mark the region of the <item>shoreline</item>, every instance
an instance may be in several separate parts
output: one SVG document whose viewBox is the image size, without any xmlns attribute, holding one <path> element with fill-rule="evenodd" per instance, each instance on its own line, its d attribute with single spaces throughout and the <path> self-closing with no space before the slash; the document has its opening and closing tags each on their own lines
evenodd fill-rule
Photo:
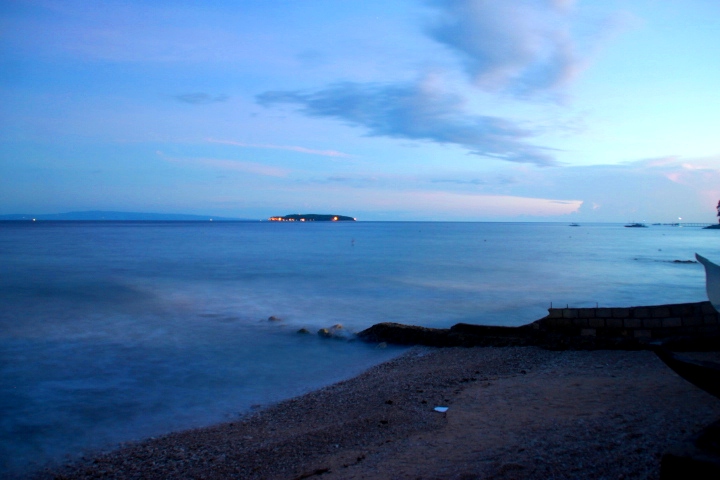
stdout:
<svg viewBox="0 0 720 480">
<path fill-rule="evenodd" d="M 552 351 L 534 347 L 457 347 L 449 348 L 415 347 L 399 357 L 376 366 L 351 379 L 275 404 L 235 421 L 145 440 L 60 468 L 40 472 L 35 478 L 79 479 L 140 477 L 277 479 L 430 478 L 591 478 L 659 478 L 660 457 L 667 449 L 720 417 L 720 401 L 678 377 L 650 351 Z M 718 352 L 693 354 L 717 362 Z M 434 411 L 436 406 L 449 407 L 445 414 Z"/>
</svg>

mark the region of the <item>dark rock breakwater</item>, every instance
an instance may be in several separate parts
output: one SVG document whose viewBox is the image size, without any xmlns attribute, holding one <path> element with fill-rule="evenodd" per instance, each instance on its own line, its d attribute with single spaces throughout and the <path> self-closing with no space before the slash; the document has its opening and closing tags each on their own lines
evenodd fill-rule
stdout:
<svg viewBox="0 0 720 480">
<path fill-rule="evenodd" d="M 447 329 L 430 328 L 392 323 L 380 323 L 356 334 L 361 339 L 368 342 L 382 342 L 401 345 L 422 345 L 442 347 L 465 346 L 538 346 L 551 349 L 614 349 L 631 350 L 646 349 L 653 342 L 661 341 L 673 343 L 679 349 L 720 349 L 720 317 L 709 302 L 620 308 L 550 308 L 547 316 L 529 324 L 517 327 L 484 326 L 459 323 Z"/>
</svg>

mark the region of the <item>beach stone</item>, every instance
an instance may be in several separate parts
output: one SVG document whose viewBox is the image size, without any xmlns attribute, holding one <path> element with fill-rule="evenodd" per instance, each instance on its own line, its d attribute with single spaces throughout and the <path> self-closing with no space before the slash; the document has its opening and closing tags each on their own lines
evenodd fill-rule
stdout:
<svg viewBox="0 0 720 480">
<path fill-rule="evenodd" d="M 268 319 L 268 321 L 273 322 L 277 322 L 282 321 L 282 319 L 276 316 L 270 316 Z"/>
<path fill-rule="evenodd" d="M 345 339 L 349 337 L 350 333 L 340 324 L 337 324 L 329 328 L 322 328 L 318 330 L 318 335 L 324 338 Z"/>
<path fill-rule="evenodd" d="M 361 339 L 368 342 L 393 344 L 400 345 L 413 345 L 417 344 L 433 346 L 449 346 L 447 336 L 450 330 L 446 329 L 438 329 L 388 322 L 384 322 L 372 326 L 357 334 Z"/>
<path fill-rule="evenodd" d="M 302 334 L 309 334 L 311 333 L 308 329 L 304 328 L 302 328 L 298 330 L 297 333 Z"/>
</svg>

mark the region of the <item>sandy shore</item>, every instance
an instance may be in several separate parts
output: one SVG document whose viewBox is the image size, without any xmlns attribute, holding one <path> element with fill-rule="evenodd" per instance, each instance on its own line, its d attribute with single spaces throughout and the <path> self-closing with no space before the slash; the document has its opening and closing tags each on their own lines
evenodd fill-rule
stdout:
<svg viewBox="0 0 720 480">
<path fill-rule="evenodd" d="M 240 421 L 173 434 L 132 445 L 53 473 L 45 471 L 44 478 L 67 478 L 344 479 L 387 479 L 658 478 L 661 453 L 680 440 L 720 417 L 720 401 L 681 379 L 648 351 L 548 351 L 533 347 L 421 349 L 415 348 L 402 357 L 373 368 L 358 377 L 260 411 Z M 449 407 L 445 414 L 434 411 L 436 405 Z M 695 354 L 717 360 L 718 354 Z"/>
</svg>

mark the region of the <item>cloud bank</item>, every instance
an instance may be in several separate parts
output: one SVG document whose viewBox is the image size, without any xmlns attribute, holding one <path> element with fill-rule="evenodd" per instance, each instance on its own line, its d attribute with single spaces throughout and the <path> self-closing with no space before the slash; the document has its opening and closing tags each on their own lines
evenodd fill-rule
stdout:
<svg viewBox="0 0 720 480">
<path fill-rule="evenodd" d="M 573 0 L 516 0 L 509 2 L 490 0 L 429 0 L 430 4 L 438 8 L 440 16 L 427 30 L 429 36 L 458 54 L 462 59 L 465 70 L 476 86 L 493 91 L 507 91 L 520 96 L 530 95 L 566 85 L 584 69 L 587 63 L 578 53 L 578 48 L 571 31 L 573 7 Z"/>
<path fill-rule="evenodd" d="M 423 30 L 425 36 L 447 48 L 454 58 L 460 59 L 463 70 L 473 87 L 491 93 L 508 94 L 516 100 L 555 98 L 588 66 L 588 55 L 580 55 L 580 43 L 572 32 L 577 22 L 573 0 L 515 0 L 511 2 L 492 0 L 424 0 L 433 10 L 433 18 Z M 393 84 L 343 82 L 313 91 L 294 90 L 265 92 L 256 97 L 259 104 L 266 106 L 284 103 L 299 105 L 301 114 L 338 119 L 350 125 L 367 129 L 369 135 L 423 141 L 460 146 L 477 155 L 512 162 L 548 166 L 557 164 L 550 149 L 530 143 L 530 138 L 537 133 L 500 117 L 467 113 L 463 97 L 440 90 L 427 81 Z"/>
<path fill-rule="evenodd" d="M 714 208 L 720 196 L 720 157 L 692 158 L 669 156 L 611 165 L 576 166 L 531 172 L 514 171 L 517 184 L 510 186 L 509 193 L 514 194 L 523 193 L 531 196 L 544 197 L 555 196 L 580 199 L 584 202 L 578 213 L 582 221 L 645 221 L 672 222 L 681 217 L 687 221 L 714 221 Z"/>
<path fill-rule="evenodd" d="M 343 82 L 315 91 L 272 91 L 261 94 L 256 97 L 258 103 L 264 106 L 272 106 L 278 104 L 294 104 L 300 106 L 300 111 L 308 116 L 334 118 L 353 126 L 364 127 L 370 135 L 413 140 L 423 140 L 443 144 L 451 144 L 469 149 L 472 154 L 514 162 L 547 166 L 556 164 L 554 158 L 542 147 L 530 144 L 527 140 L 534 133 L 500 117 L 468 114 L 462 97 L 440 91 L 429 82 L 401 84 L 363 84 L 351 82 Z"/>
</svg>

